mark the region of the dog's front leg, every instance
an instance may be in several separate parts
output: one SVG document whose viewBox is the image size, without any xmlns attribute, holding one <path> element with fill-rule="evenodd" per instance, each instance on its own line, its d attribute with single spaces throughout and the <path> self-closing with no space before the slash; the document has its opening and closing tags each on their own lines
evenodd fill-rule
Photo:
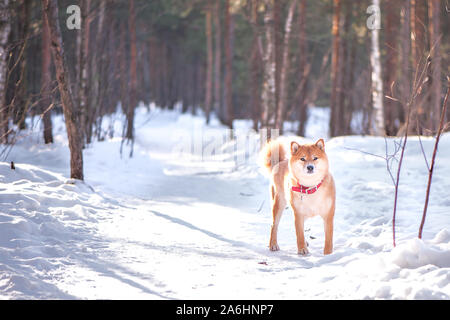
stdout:
<svg viewBox="0 0 450 320">
<path fill-rule="evenodd" d="M 330 212 L 328 216 L 324 218 L 325 240 L 324 251 L 324 255 L 331 254 L 333 250 L 333 228 L 334 212 Z"/>
<path fill-rule="evenodd" d="M 298 211 L 294 209 L 295 220 L 295 224 L 297 240 L 298 254 L 304 255 L 308 254 L 308 251 L 305 239 L 304 232 L 304 222 L 305 218 Z"/>
</svg>

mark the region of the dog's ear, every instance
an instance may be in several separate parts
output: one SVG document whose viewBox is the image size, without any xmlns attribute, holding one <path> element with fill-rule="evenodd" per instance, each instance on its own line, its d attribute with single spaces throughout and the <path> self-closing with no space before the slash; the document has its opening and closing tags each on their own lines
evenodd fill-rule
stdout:
<svg viewBox="0 0 450 320">
<path fill-rule="evenodd" d="M 291 143 L 291 153 L 292 155 L 296 154 L 298 150 L 300 147 L 300 146 L 297 142 L 293 141 Z"/>
<path fill-rule="evenodd" d="M 315 144 L 317 147 L 323 151 L 324 149 L 324 141 L 323 139 L 319 139 Z"/>
</svg>

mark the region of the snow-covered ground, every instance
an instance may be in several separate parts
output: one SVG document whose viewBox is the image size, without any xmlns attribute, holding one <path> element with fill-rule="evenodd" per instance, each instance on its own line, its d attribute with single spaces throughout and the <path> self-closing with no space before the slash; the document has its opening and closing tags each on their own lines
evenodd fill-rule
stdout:
<svg viewBox="0 0 450 320">
<path fill-rule="evenodd" d="M 125 144 L 120 156 L 121 139 L 113 138 L 91 144 L 84 153 L 86 183 L 69 180 L 69 158 L 67 142 L 61 117 L 55 117 L 55 144 L 48 146 L 43 144 L 39 126 L 23 134 L 0 167 L 0 298 L 7 299 L 362 299 L 450 299 L 450 134 L 442 136 L 435 171 L 423 240 L 417 238 L 426 189 L 427 171 L 417 137 L 409 140 L 401 178 L 397 219 L 397 248 L 392 248 L 392 220 L 393 188 L 384 160 L 353 149 L 385 156 L 385 140 L 381 138 L 354 136 L 327 139 L 326 146 L 337 188 L 334 253 L 323 257 L 323 226 L 320 217 L 306 221 L 306 231 L 310 254 L 306 256 L 297 255 L 292 211 L 287 208 L 280 225 L 279 238 L 280 252 L 268 251 L 271 217 L 269 205 L 268 180 L 257 166 L 258 136 L 250 130 L 249 121 L 235 121 L 236 131 L 231 134 L 214 119 L 210 126 L 205 126 L 203 118 L 152 108 L 139 107 L 136 117 L 136 139 L 133 156 L 129 159 L 130 146 Z M 307 125 L 308 139 L 286 136 L 286 140 L 310 141 L 325 135 L 323 120 L 327 113 L 321 109 L 311 109 L 311 120 Z M 113 123 L 116 136 L 121 134 L 121 117 L 119 113 L 103 121 L 106 128 Z M 423 137 L 424 149 L 430 157 L 434 141 Z M 386 140 L 391 150 L 395 140 Z M 10 161 L 14 161 L 16 169 L 10 170 Z"/>
</svg>

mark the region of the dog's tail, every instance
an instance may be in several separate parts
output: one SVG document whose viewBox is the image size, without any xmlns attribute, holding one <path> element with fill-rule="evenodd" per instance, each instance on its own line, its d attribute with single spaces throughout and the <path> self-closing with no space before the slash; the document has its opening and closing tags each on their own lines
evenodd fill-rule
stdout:
<svg viewBox="0 0 450 320">
<path fill-rule="evenodd" d="M 268 171 L 268 173 L 271 173 L 274 166 L 280 162 L 287 159 L 286 152 L 282 142 L 278 140 L 270 140 L 264 147 L 261 151 L 260 156 L 260 160 L 261 166 L 265 167 Z"/>
</svg>

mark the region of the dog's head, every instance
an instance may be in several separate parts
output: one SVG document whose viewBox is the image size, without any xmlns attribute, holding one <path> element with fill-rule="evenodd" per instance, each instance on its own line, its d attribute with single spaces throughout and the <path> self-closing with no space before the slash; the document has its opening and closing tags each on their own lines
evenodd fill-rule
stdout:
<svg viewBox="0 0 450 320">
<path fill-rule="evenodd" d="M 294 141 L 291 144 L 291 155 L 289 163 L 291 173 L 293 174 L 300 184 L 309 186 L 310 185 L 316 185 L 321 182 L 327 173 L 329 165 L 327 156 L 325 152 L 324 143 L 324 139 L 320 139 L 314 144 L 301 145 Z"/>
</svg>

